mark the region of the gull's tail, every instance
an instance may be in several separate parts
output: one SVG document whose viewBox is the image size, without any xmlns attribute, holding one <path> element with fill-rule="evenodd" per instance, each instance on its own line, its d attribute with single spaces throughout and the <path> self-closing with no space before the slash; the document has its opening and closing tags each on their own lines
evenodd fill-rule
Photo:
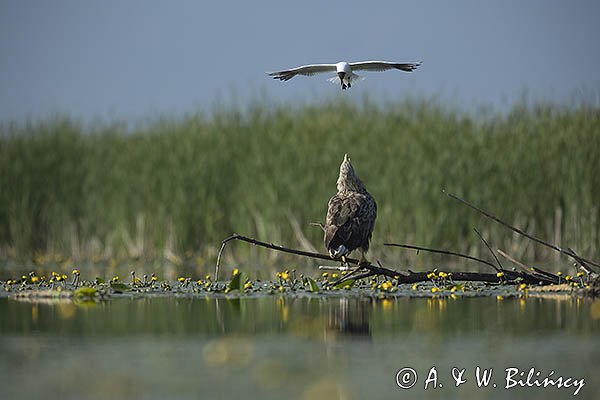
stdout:
<svg viewBox="0 0 600 400">
<path fill-rule="evenodd" d="M 349 81 L 346 77 L 343 82 L 348 86 L 350 87 L 351 85 L 356 83 L 365 79 L 364 77 L 358 75 L 353 72 L 352 71 L 351 78 Z M 327 80 L 332 83 L 340 85 L 340 79 L 337 75 L 333 77 L 327 79 Z"/>
</svg>

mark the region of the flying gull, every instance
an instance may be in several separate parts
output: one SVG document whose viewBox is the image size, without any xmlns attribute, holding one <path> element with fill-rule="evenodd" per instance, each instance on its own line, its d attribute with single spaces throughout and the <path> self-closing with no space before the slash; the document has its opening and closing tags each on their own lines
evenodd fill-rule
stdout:
<svg viewBox="0 0 600 400">
<path fill-rule="evenodd" d="M 381 61 L 362 61 L 353 63 L 343 62 L 339 62 L 335 64 L 314 64 L 306 65 L 290 69 L 268 73 L 269 76 L 282 81 L 287 81 L 297 75 L 311 76 L 315 74 L 329 72 L 336 72 L 338 76 L 328 80 L 335 83 L 339 80 L 342 90 L 350 88 L 353 80 L 362 79 L 359 75 L 355 74 L 354 71 L 384 71 L 392 69 L 397 69 L 407 72 L 411 72 L 422 64 L 421 62 L 411 63 L 404 63 Z"/>
</svg>

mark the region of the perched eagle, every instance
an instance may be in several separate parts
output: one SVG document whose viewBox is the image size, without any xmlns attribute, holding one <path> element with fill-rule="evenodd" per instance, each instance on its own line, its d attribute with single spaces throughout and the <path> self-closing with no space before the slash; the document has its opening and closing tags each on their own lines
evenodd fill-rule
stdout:
<svg viewBox="0 0 600 400">
<path fill-rule="evenodd" d="M 361 252 L 360 262 L 367 262 L 365 254 L 368 250 L 377 214 L 377 206 L 375 200 L 367 191 L 364 185 L 356 174 L 347 153 L 340 167 L 337 185 L 338 192 L 329 200 L 326 222 L 324 229 L 324 243 L 331 257 L 335 258 L 349 255 L 354 250 L 359 248 Z"/>
</svg>

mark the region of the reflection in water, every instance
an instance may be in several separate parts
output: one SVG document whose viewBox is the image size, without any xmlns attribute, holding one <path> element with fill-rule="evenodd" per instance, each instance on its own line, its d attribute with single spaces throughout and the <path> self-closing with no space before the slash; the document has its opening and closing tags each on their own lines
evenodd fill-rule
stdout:
<svg viewBox="0 0 600 400">
<path fill-rule="evenodd" d="M 339 337 L 344 338 L 363 339 L 367 339 L 371 337 L 370 321 L 372 306 L 372 299 L 368 298 L 341 298 L 334 302 L 329 302 L 327 305 L 328 312 L 327 321 L 325 332 L 326 339 L 333 339 Z"/>
<path fill-rule="evenodd" d="M 308 297 L 270 296 L 253 298 L 200 298 L 196 297 L 120 298 L 88 306 L 69 302 L 24 302 L 0 298 L 0 398 L 146 398 L 254 398 L 267 399 L 358 398 L 383 399 L 404 396 L 394 383 L 394 375 L 401 367 L 410 366 L 422 373 L 435 365 L 445 378 L 453 365 L 472 370 L 476 365 L 501 371 L 506 367 L 536 368 L 546 375 L 551 368 L 562 374 L 586 378 L 586 385 L 578 397 L 589 398 L 600 389 L 593 377 L 600 376 L 600 300 L 562 298 L 546 300 L 505 298 L 368 299 L 356 297 Z M 460 391 L 436 392 L 411 392 L 415 397 L 508 398 L 516 394 L 545 399 L 564 398 L 565 392 L 525 389 L 521 392 L 483 392 L 471 385 Z"/>
<path fill-rule="evenodd" d="M 479 298 L 377 299 L 353 297 L 300 297 L 270 296 L 253 298 L 175 298 L 171 297 L 149 298 L 123 298 L 97 303 L 85 303 L 48 299 L 28 300 L 0 299 L 0 334 L 25 334 L 33 332 L 61 333 L 80 336 L 90 335 L 99 336 L 151 334 L 164 335 L 174 334 L 195 336 L 275 334 L 289 333 L 299 337 L 326 340 L 349 338 L 370 338 L 410 332 L 419 332 L 441 336 L 470 333 L 494 332 L 501 328 L 504 335 L 539 334 L 563 331 L 586 335 L 598 331 L 600 324 L 600 300 L 564 298 L 559 299 L 519 298 Z"/>
<path fill-rule="evenodd" d="M 593 303 L 591 307 L 590 312 L 592 319 L 599 320 L 600 320 L 600 299 L 596 299 Z"/>
</svg>

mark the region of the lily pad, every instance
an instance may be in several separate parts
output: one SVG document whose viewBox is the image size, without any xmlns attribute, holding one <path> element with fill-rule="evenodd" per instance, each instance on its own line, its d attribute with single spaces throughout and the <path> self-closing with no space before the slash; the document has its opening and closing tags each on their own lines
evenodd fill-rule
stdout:
<svg viewBox="0 0 600 400">
<path fill-rule="evenodd" d="M 249 280 L 248 276 L 243 272 L 239 272 L 235 273 L 234 273 L 232 278 L 227 288 L 229 292 L 230 291 L 234 291 L 236 290 L 242 292 L 244 291 L 244 287 L 245 283 Z"/>
<path fill-rule="evenodd" d="M 306 281 L 308 282 L 310 290 L 310 292 L 317 293 L 319 292 L 319 288 L 315 280 L 309 277 L 306 277 Z"/>
<path fill-rule="evenodd" d="M 336 285 L 335 287 L 339 289 L 351 289 L 354 285 L 356 281 L 355 279 L 349 279 Z"/>
<path fill-rule="evenodd" d="M 90 287 L 84 287 L 86 286 L 79 288 L 74 291 L 74 296 L 78 298 L 90 298 L 94 297 L 98 294 L 98 290 L 96 288 Z"/>
<path fill-rule="evenodd" d="M 115 293 L 120 293 L 131 290 L 131 287 L 123 283 L 119 282 L 111 282 L 110 287 L 111 285 L 111 287 Z"/>
</svg>

